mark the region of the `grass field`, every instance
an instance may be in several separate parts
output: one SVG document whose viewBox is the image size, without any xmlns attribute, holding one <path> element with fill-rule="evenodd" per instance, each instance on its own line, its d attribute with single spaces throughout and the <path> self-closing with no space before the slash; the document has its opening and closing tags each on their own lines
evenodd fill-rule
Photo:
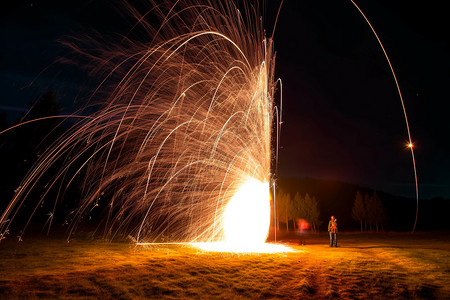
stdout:
<svg viewBox="0 0 450 300">
<path fill-rule="evenodd" d="M 29 238 L 20 243 L 13 240 L 4 240 L 0 245 L 0 298 L 36 297 L 51 298 L 110 298 L 119 299 L 148 298 L 223 298 L 228 299 L 251 298 L 290 298 L 294 299 L 355 298 L 425 298 L 450 299 L 450 244 L 449 233 L 424 233 L 412 235 L 407 233 L 371 234 L 339 234 L 339 248 L 329 248 L 326 234 L 313 235 L 306 238 L 306 245 L 302 246 L 293 238 L 283 240 L 297 252 L 270 254 L 238 254 L 205 252 L 186 246 L 174 245 L 138 247 L 130 243 L 108 243 L 74 238 L 69 244 L 64 239 L 51 238 Z"/>
</svg>

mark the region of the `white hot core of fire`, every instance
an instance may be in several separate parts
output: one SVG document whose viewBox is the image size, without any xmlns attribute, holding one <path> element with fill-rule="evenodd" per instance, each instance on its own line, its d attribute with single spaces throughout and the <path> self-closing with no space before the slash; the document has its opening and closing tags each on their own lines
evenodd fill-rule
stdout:
<svg viewBox="0 0 450 300">
<path fill-rule="evenodd" d="M 270 203 L 269 184 L 266 182 L 262 182 L 256 179 L 252 178 L 246 181 L 239 189 L 226 206 L 224 214 L 224 226 L 225 242 L 230 245 L 236 245 L 237 247 L 254 246 L 264 244 L 267 237 L 270 224 Z"/>
</svg>

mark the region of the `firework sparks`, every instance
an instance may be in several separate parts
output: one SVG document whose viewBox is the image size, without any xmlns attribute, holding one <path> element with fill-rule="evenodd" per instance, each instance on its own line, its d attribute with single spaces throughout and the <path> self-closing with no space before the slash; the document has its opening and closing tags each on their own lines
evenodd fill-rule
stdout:
<svg viewBox="0 0 450 300">
<path fill-rule="evenodd" d="M 224 220 L 223 222 L 225 241 L 213 243 L 193 243 L 194 246 L 207 251 L 236 252 L 290 252 L 291 248 L 281 245 L 269 244 L 265 243 L 267 237 L 270 224 L 270 205 L 269 184 L 250 178 L 243 184 L 227 204 L 223 215 Z"/>
<path fill-rule="evenodd" d="M 156 28 L 133 8 L 129 9 L 139 21 L 136 26 L 144 30 L 150 41 L 144 42 L 124 37 L 121 42 L 106 47 L 100 43 L 95 48 L 97 55 L 87 53 L 92 62 L 93 71 L 105 78 L 92 97 L 99 100 L 100 109 L 79 121 L 42 154 L 23 181 L 14 197 L 0 218 L 0 232 L 6 232 L 12 220 L 34 186 L 55 163 L 63 165 L 49 183 L 43 197 L 36 204 L 37 208 L 51 189 L 66 189 L 82 171 L 86 174 L 82 187 L 83 197 L 79 206 L 69 216 L 69 235 L 75 231 L 80 221 L 94 210 L 103 209 L 106 236 L 113 238 L 116 233 L 125 233 L 135 237 L 137 242 L 148 241 L 174 241 L 201 242 L 226 240 L 240 245 L 247 239 L 237 234 L 241 228 L 247 237 L 259 230 L 255 237 L 262 244 L 267 236 L 270 219 L 269 185 L 272 155 L 271 142 L 273 125 L 275 83 L 274 78 L 274 56 L 272 40 L 265 38 L 256 7 L 244 7 L 240 10 L 231 3 L 205 1 L 155 5 L 151 13 L 161 20 Z M 246 219 L 254 221 L 253 216 L 264 216 L 250 227 Z M 79 115 L 85 115 L 90 108 L 86 107 Z M 68 43 L 79 54 L 80 48 Z M 248 190 L 248 182 L 256 189 Z"/>
</svg>

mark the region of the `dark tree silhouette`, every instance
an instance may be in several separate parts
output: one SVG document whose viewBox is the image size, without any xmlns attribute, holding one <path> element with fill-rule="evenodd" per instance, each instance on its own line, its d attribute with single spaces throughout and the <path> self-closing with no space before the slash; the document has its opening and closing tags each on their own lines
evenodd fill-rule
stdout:
<svg viewBox="0 0 450 300">
<path fill-rule="evenodd" d="M 294 222 L 294 229 L 295 227 L 296 219 L 304 219 L 310 223 L 314 232 L 318 231 L 318 227 L 321 223 L 320 218 L 320 210 L 318 206 L 318 202 L 315 197 L 312 197 L 307 194 L 303 198 L 298 191 L 294 197 L 291 201 L 291 206 L 289 207 L 290 211 L 290 217 Z"/>
<path fill-rule="evenodd" d="M 362 194 L 358 191 L 357 191 L 354 202 L 352 210 L 352 218 L 360 222 L 361 233 L 362 231 L 363 233 L 363 220 L 365 220 L 367 215 L 366 207 L 365 207 Z"/>
<path fill-rule="evenodd" d="M 383 224 L 387 218 L 387 215 L 384 207 L 383 204 L 376 191 L 375 190 L 373 197 L 374 220 L 377 233 L 379 230 L 379 225 L 380 223 L 383 227 Z"/>
</svg>

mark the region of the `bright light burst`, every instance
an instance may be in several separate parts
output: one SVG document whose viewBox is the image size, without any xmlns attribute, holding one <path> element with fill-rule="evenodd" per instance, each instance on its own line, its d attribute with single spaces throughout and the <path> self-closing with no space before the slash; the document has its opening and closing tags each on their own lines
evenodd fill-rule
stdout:
<svg viewBox="0 0 450 300">
<path fill-rule="evenodd" d="M 245 182 L 227 204 L 224 213 L 224 231 L 226 243 L 240 247 L 246 247 L 263 244 L 266 240 L 268 234 L 270 223 L 270 202 L 269 185 L 267 182 L 263 183 L 255 179 L 250 179 Z"/>
<path fill-rule="evenodd" d="M 305 252 L 302 250 L 294 249 L 288 246 L 281 244 L 266 243 L 251 245 L 240 245 L 232 244 L 225 242 L 207 242 L 203 243 L 191 243 L 192 247 L 198 248 L 204 251 L 213 252 L 220 252 L 243 253 L 267 253 L 290 252 Z"/>
<path fill-rule="evenodd" d="M 86 115 L 44 152 L 23 180 L 15 196 L 0 217 L 0 232 L 5 233 L 14 217 L 35 185 L 52 166 L 60 166 L 41 197 L 34 204 L 38 209 L 50 191 L 57 190 L 59 199 L 80 174 L 85 174 L 82 184 L 83 195 L 78 206 L 68 215 L 69 235 L 75 231 L 81 220 L 100 210 L 104 220 L 105 235 L 111 239 L 118 233 L 134 236 L 137 242 L 148 241 L 166 241 L 203 242 L 226 240 L 228 246 L 262 244 L 267 235 L 270 218 L 269 183 L 272 158 L 271 140 L 273 125 L 275 84 L 274 77 L 274 55 L 272 39 L 265 39 L 258 8 L 244 4 L 239 8 L 231 1 L 217 1 L 201 0 L 154 3 L 148 14 L 158 19 L 160 27 L 154 27 L 155 20 L 131 7 L 127 7 L 138 21 L 132 32 L 139 31 L 139 40 L 126 36 L 119 42 L 89 40 L 84 42 L 77 39 L 68 45 L 84 58 L 88 57 L 94 73 L 104 79 L 93 95 L 93 99 L 79 115 Z M 92 105 L 99 107 L 93 113 Z"/>
</svg>

